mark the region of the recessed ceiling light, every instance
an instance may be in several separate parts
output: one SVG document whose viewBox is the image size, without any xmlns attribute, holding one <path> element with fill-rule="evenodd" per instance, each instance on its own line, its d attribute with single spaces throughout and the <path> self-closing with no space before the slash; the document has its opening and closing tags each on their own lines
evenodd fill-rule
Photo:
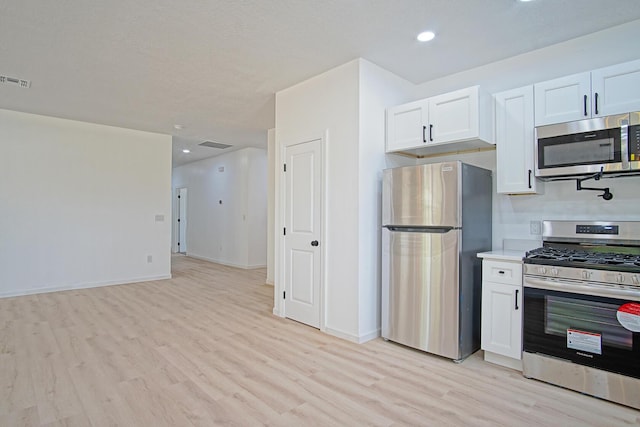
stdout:
<svg viewBox="0 0 640 427">
<path fill-rule="evenodd" d="M 417 40 L 423 42 L 429 41 L 433 39 L 435 36 L 435 34 L 434 33 L 430 31 L 420 33 L 417 37 Z"/>
<path fill-rule="evenodd" d="M 175 124 L 174 127 L 174 129 L 179 130 L 180 130 L 184 129 L 184 125 L 179 124 Z"/>
<path fill-rule="evenodd" d="M 182 152 L 185 153 L 190 153 L 190 150 L 188 149 L 183 149 Z"/>
</svg>

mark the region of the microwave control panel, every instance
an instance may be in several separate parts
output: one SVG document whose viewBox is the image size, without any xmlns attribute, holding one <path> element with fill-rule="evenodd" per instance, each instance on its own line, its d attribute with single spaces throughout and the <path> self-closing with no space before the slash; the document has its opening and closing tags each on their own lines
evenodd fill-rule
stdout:
<svg viewBox="0 0 640 427">
<path fill-rule="evenodd" d="M 629 158 L 630 161 L 640 161 L 640 125 L 633 125 L 628 127 L 628 136 Z"/>
</svg>

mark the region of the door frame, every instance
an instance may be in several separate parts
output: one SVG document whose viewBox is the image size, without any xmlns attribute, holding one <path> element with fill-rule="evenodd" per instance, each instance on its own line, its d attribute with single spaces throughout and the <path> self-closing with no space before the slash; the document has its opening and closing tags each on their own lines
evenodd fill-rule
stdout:
<svg viewBox="0 0 640 427">
<path fill-rule="evenodd" d="M 283 166 L 285 162 L 286 148 L 292 146 L 313 141 L 319 140 L 321 148 L 320 153 L 321 158 L 320 177 L 320 243 L 320 271 L 319 308 L 320 312 L 319 323 L 319 329 L 324 332 L 326 328 L 325 319 L 325 288 L 327 243 L 326 236 L 326 207 L 327 169 L 326 154 L 329 136 L 328 129 L 297 138 L 280 139 L 276 128 L 276 157 L 275 162 L 277 170 L 275 188 L 275 196 L 277 209 L 275 229 L 275 234 L 279 237 L 275 240 L 276 246 L 274 253 L 274 275 L 275 279 L 274 290 L 274 303 L 273 314 L 280 317 L 286 317 L 286 309 L 283 294 L 285 287 L 285 263 L 286 257 L 283 230 L 285 226 L 286 202 L 287 197 L 286 188 L 286 178 Z"/>
<path fill-rule="evenodd" d="M 181 190 L 185 190 L 188 202 L 188 187 L 176 187 L 175 190 L 173 202 L 175 207 L 174 212 L 175 215 L 172 220 L 174 233 L 173 234 L 173 243 L 172 245 L 174 253 L 181 253 L 177 243 L 180 239 L 180 225 L 177 220 L 180 218 L 182 222 L 182 218 L 180 216 L 180 202 L 178 197 L 180 196 Z M 185 234 L 186 230 L 187 226 L 185 226 Z M 182 252 L 186 253 L 185 251 Z"/>
</svg>

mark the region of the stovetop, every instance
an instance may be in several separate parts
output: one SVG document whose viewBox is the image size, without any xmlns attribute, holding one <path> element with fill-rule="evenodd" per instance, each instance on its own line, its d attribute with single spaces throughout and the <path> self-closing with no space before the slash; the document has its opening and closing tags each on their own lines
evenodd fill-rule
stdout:
<svg viewBox="0 0 640 427">
<path fill-rule="evenodd" d="M 640 253 L 632 253 L 609 252 L 601 248 L 592 250 L 576 249 L 564 247 L 545 246 L 529 251 L 524 258 L 524 263 L 557 266 L 626 272 L 640 273 Z"/>
<path fill-rule="evenodd" d="M 543 223 L 543 247 L 527 252 L 523 262 L 527 264 L 547 265 L 554 267 L 564 267 L 581 269 L 604 270 L 610 272 L 627 272 L 635 274 L 640 273 L 640 221 L 584 221 L 546 220 Z M 535 271 L 543 272 L 545 270 L 542 266 Z M 558 269 L 551 269 L 552 273 Z"/>
</svg>

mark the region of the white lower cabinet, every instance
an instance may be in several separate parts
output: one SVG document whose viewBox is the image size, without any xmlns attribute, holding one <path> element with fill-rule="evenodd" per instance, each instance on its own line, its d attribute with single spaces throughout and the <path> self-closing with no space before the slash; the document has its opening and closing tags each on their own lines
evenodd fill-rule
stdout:
<svg viewBox="0 0 640 427">
<path fill-rule="evenodd" d="M 481 327 L 481 347 L 484 352 L 485 360 L 515 369 L 521 370 L 522 340 L 522 261 L 496 260 L 485 258 L 482 264 L 482 304 Z"/>
</svg>

